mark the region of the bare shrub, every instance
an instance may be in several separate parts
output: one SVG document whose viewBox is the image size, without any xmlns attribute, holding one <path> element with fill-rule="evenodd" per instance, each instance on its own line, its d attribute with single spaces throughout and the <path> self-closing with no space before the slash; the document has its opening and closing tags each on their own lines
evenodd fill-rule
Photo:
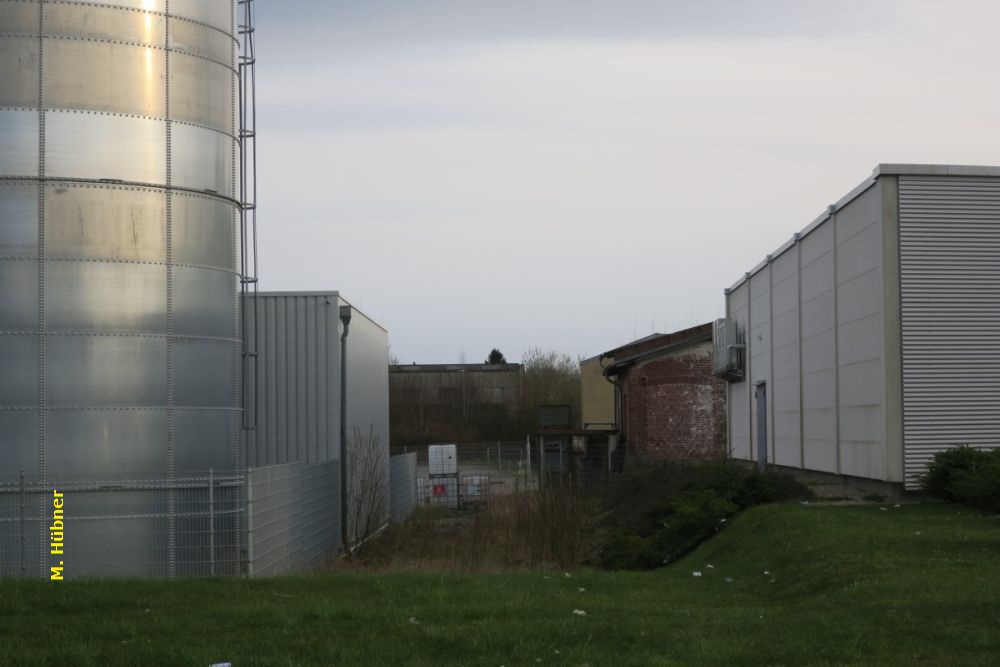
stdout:
<svg viewBox="0 0 1000 667">
<path fill-rule="evenodd" d="M 357 554 L 388 522 L 388 450 L 382 444 L 379 435 L 374 432 L 374 427 L 370 426 L 367 435 L 355 426 L 352 438 L 348 445 L 348 483 L 347 504 L 348 534 L 353 547 L 346 552 Z"/>
</svg>

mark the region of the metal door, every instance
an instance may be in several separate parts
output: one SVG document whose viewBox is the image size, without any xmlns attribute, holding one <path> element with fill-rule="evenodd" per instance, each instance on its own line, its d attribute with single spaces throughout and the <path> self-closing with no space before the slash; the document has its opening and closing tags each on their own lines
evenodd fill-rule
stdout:
<svg viewBox="0 0 1000 667">
<path fill-rule="evenodd" d="M 767 464 L 767 420 L 766 397 L 766 382 L 760 382 L 755 385 L 756 414 L 757 458 L 757 466 L 759 470 L 765 469 Z"/>
</svg>

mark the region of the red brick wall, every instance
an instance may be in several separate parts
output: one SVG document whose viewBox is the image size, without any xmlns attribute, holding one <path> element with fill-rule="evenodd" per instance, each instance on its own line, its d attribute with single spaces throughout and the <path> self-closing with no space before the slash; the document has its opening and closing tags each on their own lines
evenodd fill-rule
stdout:
<svg viewBox="0 0 1000 667">
<path fill-rule="evenodd" d="M 624 426 L 628 453 L 644 458 L 663 460 L 706 458 L 720 458 L 725 456 L 726 424 L 726 383 L 712 375 L 712 342 L 704 342 L 668 356 L 652 359 L 627 369 L 622 382 L 624 402 Z"/>
</svg>

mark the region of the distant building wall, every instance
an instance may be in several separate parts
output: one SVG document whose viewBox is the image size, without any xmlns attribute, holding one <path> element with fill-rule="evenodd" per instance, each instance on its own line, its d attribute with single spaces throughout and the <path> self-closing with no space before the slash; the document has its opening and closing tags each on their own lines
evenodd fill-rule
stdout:
<svg viewBox="0 0 1000 667">
<path fill-rule="evenodd" d="M 390 408 L 394 445 L 417 445 L 437 441 L 467 440 L 494 437 L 499 434 L 515 415 L 519 405 L 522 371 L 521 364 L 416 364 L 390 366 L 389 373 Z"/>
<path fill-rule="evenodd" d="M 606 428 L 615 424 L 615 393 L 614 386 L 604 375 L 600 357 L 594 357 L 580 362 L 581 378 L 581 421 L 584 428 Z"/>
</svg>

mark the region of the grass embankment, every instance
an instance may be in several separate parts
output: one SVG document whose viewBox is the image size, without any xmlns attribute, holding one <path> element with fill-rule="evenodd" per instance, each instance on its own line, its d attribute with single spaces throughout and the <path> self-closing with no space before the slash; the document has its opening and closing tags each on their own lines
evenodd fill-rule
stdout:
<svg viewBox="0 0 1000 667">
<path fill-rule="evenodd" d="M 235 667 L 256 665 L 766 665 L 992 665 L 1000 651 L 1000 519 L 951 505 L 825 507 L 771 504 L 745 512 L 717 536 L 669 568 L 645 573 L 574 572 L 485 575 L 327 573 L 319 576 L 260 580 L 1 582 L 0 593 L 0 665 L 201 665 L 230 660 Z"/>
</svg>

